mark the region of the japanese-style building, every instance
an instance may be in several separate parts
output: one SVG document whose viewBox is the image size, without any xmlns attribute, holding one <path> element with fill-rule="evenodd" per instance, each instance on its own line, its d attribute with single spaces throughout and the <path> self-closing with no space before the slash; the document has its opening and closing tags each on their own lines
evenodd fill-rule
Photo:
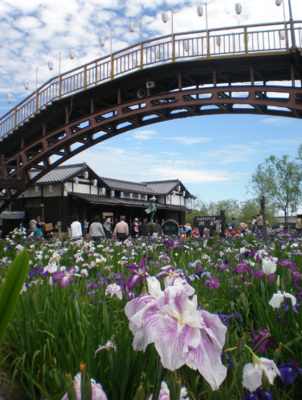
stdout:
<svg viewBox="0 0 302 400">
<path fill-rule="evenodd" d="M 113 225 L 118 222 L 120 215 L 125 215 L 128 224 L 136 217 L 143 223 L 148 216 L 145 212 L 149 205 L 149 199 L 154 196 L 156 200 L 155 204 L 157 209 L 155 217 L 158 221 L 173 219 L 181 224 L 185 223 L 185 212 L 191 209 L 193 197 L 178 179 L 138 183 L 109 178 L 100 177 L 85 163 L 60 166 L 45 175 L 23 193 L 11 206 L 11 210 L 25 211 L 25 219 L 22 224 L 27 228 L 30 219 L 39 215 L 42 221 L 56 225 L 59 220 L 62 224 L 62 231 L 66 231 L 70 225 L 72 215 L 77 215 L 84 229 L 86 221 L 91 222 L 96 215 L 100 215 L 103 221 L 108 216 L 112 217 Z M 38 171 L 32 170 L 30 174 L 35 175 Z M 8 224 L 4 223 L 3 228 Z"/>
</svg>

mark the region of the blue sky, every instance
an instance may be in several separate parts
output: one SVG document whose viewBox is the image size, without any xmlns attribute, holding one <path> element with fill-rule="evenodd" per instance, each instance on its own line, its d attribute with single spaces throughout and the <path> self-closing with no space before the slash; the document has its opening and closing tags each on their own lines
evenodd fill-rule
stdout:
<svg viewBox="0 0 302 400">
<path fill-rule="evenodd" d="M 280 157 L 285 154 L 295 157 L 301 141 L 301 120 L 277 117 L 242 115 L 221 115 L 189 118 L 165 122 L 123 134 L 90 149 L 71 159 L 68 163 L 85 162 L 101 176 L 134 181 L 141 181 L 179 178 L 191 193 L 197 195 L 200 200 L 214 202 L 230 198 L 243 201 L 251 197 L 246 191 L 251 175 L 259 164 L 272 154 Z M 174 10 L 174 32 L 205 29 L 205 17 L 197 17 L 196 6 L 205 3 L 201 1 L 153 0 L 63 0 L 1 0 L 0 5 L 1 78 L 0 83 L 0 117 L 34 91 L 37 79 L 39 86 L 58 73 L 59 54 L 61 53 L 61 71 L 65 72 L 109 53 L 109 36 L 112 28 L 113 51 L 121 49 L 139 41 L 139 19 L 142 18 L 143 40 L 171 33 L 171 6 Z M 236 15 L 234 10 L 235 0 L 208 0 L 208 28 L 283 21 L 283 7 L 275 7 L 275 0 L 242 0 L 242 15 Z M 302 20 L 302 0 L 291 0 L 294 20 Z M 165 24 L 160 20 L 162 11 L 168 12 L 169 21 Z M 107 39 L 103 49 L 98 45 L 101 34 Z M 131 34 L 128 28 L 130 20 L 135 23 L 135 32 Z M 75 58 L 71 61 L 68 56 L 70 48 L 74 50 Z M 7 93 L 12 93 L 13 103 L 7 104 Z M 288 0 L 285 0 L 285 18 L 288 19 Z M 24 88 L 24 80 L 28 80 L 30 87 L 28 93 Z M 50 59 L 54 64 L 54 70 L 49 72 L 48 65 Z"/>
</svg>

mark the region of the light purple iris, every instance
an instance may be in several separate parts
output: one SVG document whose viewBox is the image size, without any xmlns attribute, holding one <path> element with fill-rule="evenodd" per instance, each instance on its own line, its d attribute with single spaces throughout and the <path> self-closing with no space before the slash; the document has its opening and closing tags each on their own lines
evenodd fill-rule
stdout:
<svg viewBox="0 0 302 400">
<path fill-rule="evenodd" d="M 128 288 L 129 291 L 132 291 L 136 285 L 137 284 L 142 280 L 145 280 L 149 275 L 147 271 L 146 262 L 146 258 L 143 258 L 139 263 L 139 267 L 135 264 L 127 265 L 124 267 L 127 269 L 132 273 L 131 277 L 125 280 L 125 283 Z"/>
<path fill-rule="evenodd" d="M 102 384 L 97 383 L 94 379 L 91 379 L 91 399 L 94 400 L 107 400 L 107 397 L 101 385 Z M 84 400 L 81 396 L 81 373 L 79 373 L 75 376 L 74 381 L 74 386 L 76 393 L 76 399 L 79 400 Z M 68 400 L 69 398 L 67 392 L 62 398 L 61 400 Z"/>
<path fill-rule="evenodd" d="M 62 288 L 64 288 L 72 281 L 74 277 L 82 277 L 82 275 L 74 273 L 76 272 L 76 268 L 74 267 L 70 267 L 66 272 L 66 270 L 58 272 L 54 274 L 53 275 L 53 279 L 58 280 L 60 280 L 60 284 Z"/>
<path fill-rule="evenodd" d="M 164 280 L 165 286 L 172 285 L 173 285 L 175 279 L 179 277 L 183 278 L 185 277 L 183 271 L 180 269 L 176 269 L 170 265 L 168 265 L 161 268 L 162 273 L 161 271 L 159 274 L 157 274 L 156 278 L 160 278 L 160 277 L 164 276 Z"/>
<path fill-rule="evenodd" d="M 129 327 L 134 335 L 133 346 L 134 350 L 145 350 L 148 344 L 154 343 L 164 368 L 174 371 L 185 364 L 191 368 L 199 371 L 211 386 L 212 390 L 217 390 L 226 377 L 227 369 L 221 362 L 221 354 L 225 339 L 226 328 L 218 317 L 198 308 L 196 294 L 192 299 L 188 297 L 193 295 L 195 291 L 187 282 L 179 278 L 175 278 L 173 286 L 168 286 L 161 292 L 159 281 L 154 277 L 147 278 L 149 295 L 144 295 L 129 302 L 126 306 L 125 312 L 130 322 Z"/>
</svg>

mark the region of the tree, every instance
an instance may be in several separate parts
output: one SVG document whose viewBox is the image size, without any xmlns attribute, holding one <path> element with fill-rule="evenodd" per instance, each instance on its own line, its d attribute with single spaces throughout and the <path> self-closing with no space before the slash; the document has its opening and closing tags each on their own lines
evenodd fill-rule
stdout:
<svg viewBox="0 0 302 400">
<path fill-rule="evenodd" d="M 251 187 L 252 189 L 259 199 L 264 195 L 268 204 L 272 204 L 278 209 L 284 211 L 285 223 L 287 227 L 287 219 L 289 207 L 292 211 L 296 211 L 297 207 L 301 200 L 301 184 L 302 180 L 301 167 L 297 162 L 289 160 L 289 156 L 283 154 L 282 158 L 271 156 L 258 166 L 251 179 Z"/>
<path fill-rule="evenodd" d="M 258 198 L 251 199 L 245 200 L 246 201 L 240 203 L 240 220 L 247 223 L 248 221 L 252 221 L 252 217 L 257 215 L 258 213 L 259 215 L 260 207 L 259 200 Z M 274 207 L 271 203 L 270 205 L 266 205 L 266 219 L 268 222 L 269 226 L 273 226 L 275 222 L 274 215 L 275 215 L 274 211 Z"/>
</svg>

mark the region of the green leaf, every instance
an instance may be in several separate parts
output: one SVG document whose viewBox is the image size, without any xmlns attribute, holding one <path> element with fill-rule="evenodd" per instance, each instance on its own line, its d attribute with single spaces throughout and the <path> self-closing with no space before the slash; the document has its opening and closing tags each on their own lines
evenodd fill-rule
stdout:
<svg viewBox="0 0 302 400">
<path fill-rule="evenodd" d="M 73 382 L 72 382 L 67 389 L 66 389 L 60 393 L 50 398 L 49 400 L 61 400 L 64 395 L 73 388 L 74 384 Z M 71 397 L 68 398 L 71 400 Z M 74 397 L 75 399 L 77 398 L 75 397 Z"/>
<path fill-rule="evenodd" d="M 28 273 L 29 259 L 27 251 L 23 249 L 23 252 L 19 255 L 16 258 L 10 267 L 6 275 L 0 296 L 0 343 L 1 345 L 5 333 L 12 315 L 14 311 L 15 306 L 19 298 L 20 294 L 22 288 Z"/>
</svg>

